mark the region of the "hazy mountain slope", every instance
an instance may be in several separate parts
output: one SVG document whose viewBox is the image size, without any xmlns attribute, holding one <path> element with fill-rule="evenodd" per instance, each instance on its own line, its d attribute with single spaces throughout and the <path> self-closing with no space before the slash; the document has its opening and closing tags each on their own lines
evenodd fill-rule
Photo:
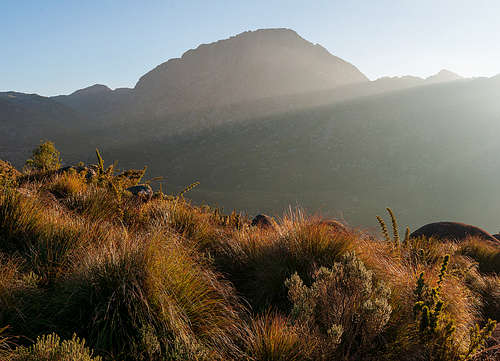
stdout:
<svg viewBox="0 0 500 361">
<path fill-rule="evenodd" d="M 108 158 L 126 160 L 132 165 L 148 164 L 153 175 L 167 175 L 170 184 L 181 185 L 199 179 L 203 185 L 192 196 L 199 200 L 207 199 L 228 207 L 242 207 L 251 212 L 264 211 L 280 213 L 287 205 L 296 203 L 332 214 L 342 211 L 348 221 L 358 224 L 374 224 L 374 215 L 389 205 L 397 210 L 402 222 L 414 226 L 436 219 L 465 220 L 494 231 L 499 227 L 500 199 L 497 182 L 500 172 L 498 133 L 500 129 L 500 105 L 497 100 L 500 93 L 500 79 L 492 78 L 420 87 L 384 95 L 361 98 L 347 102 L 217 127 L 194 136 L 158 139 L 122 148 L 109 149 L 105 154 Z"/>
<path fill-rule="evenodd" d="M 119 143 L 123 145 L 143 139 L 177 136 L 184 133 L 194 134 L 224 124 L 245 121 L 268 116 L 333 104 L 360 97 L 392 92 L 413 87 L 428 85 L 428 80 L 416 77 L 404 76 L 406 77 L 387 77 L 372 81 L 340 86 L 331 89 L 262 98 L 224 105 L 201 108 L 182 112 L 172 113 L 159 117 L 154 117 L 146 111 L 142 113 L 135 113 L 140 108 L 134 108 L 136 93 L 130 89 L 119 89 L 112 91 L 103 85 L 97 85 L 83 89 L 67 96 L 60 96 L 51 98 L 68 106 L 88 118 L 92 136 L 89 140 L 95 145 L 114 143 Z M 436 78 L 433 82 L 440 81 Z M 87 136 L 83 133 L 81 137 Z"/>
<path fill-rule="evenodd" d="M 245 32 L 230 38 L 213 43 L 200 45 L 197 49 L 187 51 L 181 58 L 167 61 L 141 77 L 135 88 L 141 104 L 156 116 L 208 107 L 215 107 L 254 99 L 334 88 L 341 85 L 363 82 L 368 80 L 358 69 L 351 64 L 331 54 L 319 45 L 315 45 L 305 40 L 292 30 L 286 29 L 263 29 Z"/>
<path fill-rule="evenodd" d="M 113 118 L 125 111 L 133 98 L 133 89 L 123 88 L 112 90 L 108 87 L 104 85 L 97 84 L 86 88 L 78 90 L 69 95 L 62 95 L 50 98 L 73 109 L 98 123 L 104 123 L 111 122 Z"/>
<path fill-rule="evenodd" d="M 426 83 L 440 83 L 454 81 L 464 79 L 461 76 L 448 70 L 444 69 L 442 70 L 436 74 L 425 79 Z"/>
<path fill-rule="evenodd" d="M 73 110 L 49 98 L 33 94 L 26 94 L 14 92 L 0 93 L 0 157 L 21 166 L 28 156 L 32 148 L 38 144 L 41 139 L 49 139 L 57 141 L 64 147 L 69 134 L 76 134 L 89 127 L 87 120 Z"/>
</svg>

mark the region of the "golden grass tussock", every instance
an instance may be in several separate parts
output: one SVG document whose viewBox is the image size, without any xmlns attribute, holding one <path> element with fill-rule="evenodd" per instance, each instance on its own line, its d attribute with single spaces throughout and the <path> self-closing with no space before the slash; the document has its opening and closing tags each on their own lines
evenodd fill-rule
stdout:
<svg viewBox="0 0 500 361">
<path fill-rule="evenodd" d="M 216 263 L 218 267 L 228 273 L 228 277 L 255 309 L 261 310 L 271 307 L 286 309 L 289 305 L 284 284 L 286 279 L 296 272 L 309 281 L 315 269 L 321 266 L 331 266 L 339 257 L 350 249 L 355 238 L 353 234 L 337 231 L 327 225 L 319 223 L 314 217 L 309 218 L 298 212 L 286 215 L 275 230 L 261 229 L 254 227 L 246 227 L 231 234 L 229 238 L 221 241 L 216 256 Z"/>
<path fill-rule="evenodd" d="M 469 257 L 475 261 L 479 263 L 479 269 L 482 273 L 497 274 L 500 272 L 500 246 L 490 243 L 480 239 L 475 238 L 471 238 L 459 246 L 459 252 L 465 256 Z"/>
<path fill-rule="evenodd" d="M 297 327 L 292 325 L 289 319 L 282 315 L 268 311 L 250 321 L 245 340 L 245 349 L 248 360 L 261 361 L 302 361 L 309 360 L 317 345 L 308 338 L 304 337 Z"/>
</svg>

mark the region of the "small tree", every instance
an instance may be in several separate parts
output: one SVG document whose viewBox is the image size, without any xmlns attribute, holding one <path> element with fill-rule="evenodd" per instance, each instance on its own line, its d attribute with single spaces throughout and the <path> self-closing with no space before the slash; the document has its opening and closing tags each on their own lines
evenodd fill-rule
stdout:
<svg viewBox="0 0 500 361">
<path fill-rule="evenodd" d="M 59 168 L 61 164 L 60 152 L 56 149 L 54 143 L 50 141 L 44 141 L 46 142 L 41 142 L 39 146 L 33 150 L 31 158 L 26 161 L 25 168 L 28 171 L 34 171 L 32 170 L 43 171 L 54 170 Z"/>
</svg>

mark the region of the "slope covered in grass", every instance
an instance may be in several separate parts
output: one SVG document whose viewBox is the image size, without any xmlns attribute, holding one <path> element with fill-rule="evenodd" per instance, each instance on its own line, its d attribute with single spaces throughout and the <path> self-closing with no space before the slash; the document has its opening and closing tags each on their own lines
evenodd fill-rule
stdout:
<svg viewBox="0 0 500 361">
<path fill-rule="evenodd" d="M 0 187 L 0 352 L 2 360 L 223 360 L 493 360 L 498 356 L 498 338 L 492 333 L 499 314 L 500 296 L 496 249 L 478 239 L 459 244 L 433 239 L 408 239 L 402 242 L 378 237 L 354 228 L 336 226 L 298 210 L 289 212 L 268 229 L 251 226 L 249 219 L 238 213 L 226 214 L 209 206 L 195 206 L 183 197 L 156 192 L 151 199 L 134 196 L 124 189 L 139 180 L 102 167 L 92 176 L 70 170 L 24 175 L 9 171 L 10 180 Z"/>
</svg>

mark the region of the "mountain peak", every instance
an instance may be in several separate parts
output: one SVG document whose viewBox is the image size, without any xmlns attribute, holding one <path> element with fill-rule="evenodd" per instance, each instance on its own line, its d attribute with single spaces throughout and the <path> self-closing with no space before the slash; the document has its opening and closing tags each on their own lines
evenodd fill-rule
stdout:
<svg viewBox="0 0 500 361">
<path fill-rule="evenodd" d="M 97 94 L 110 92 L 112 91 L 108 86 L 100 84 L 94 84 L 94 85 L 81 89 L 77 90 L 70 95 L 93 95 Z"/>
<path fill-rule="evenodd" d="M 436 83 L 446 82 L 458 80 L 463 79 L 463 77 L 457 74 L 446 69 L 441 69 L 438 73 L 427 78 L 426 79 L 427 82 Z"/>
<path fill-rule="evenodd" d="M 152 70 L 141 78 L 135 88 L 147 103 L 154 101 L 158 106 L 156 114 L 177 111 L 188 111 L 198 108 L 229 104 L 270 97 L 330 89 L 349 84 L 365 82 L 369 79 L 353 65 L 331 54 L 327 50 L 304 39 L 293 30 L 284 28 L 262 29 L 244 32 L 223 40 L 201 45 L 184 53 L 181 58 L 171 59 Z"/>
</svg>

